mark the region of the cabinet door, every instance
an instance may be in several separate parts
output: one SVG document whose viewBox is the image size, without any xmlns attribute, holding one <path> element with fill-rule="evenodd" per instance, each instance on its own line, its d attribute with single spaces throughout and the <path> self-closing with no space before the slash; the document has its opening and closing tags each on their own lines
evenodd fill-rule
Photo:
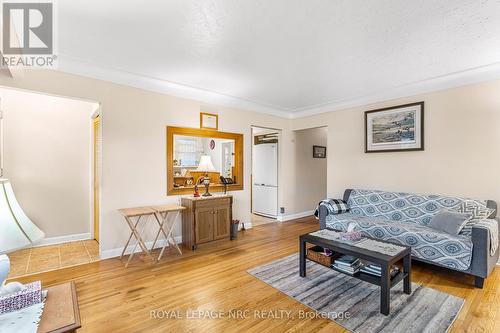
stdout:
<svg viewBox="0 0 500 333">
<path fill-rule="evenodd" d="M 203 243 L 211 241 L 215 238 L 213 237 L 214 233 L 214 208 L 200 208 L 196 210 L 195 224 L 196 238 L 196 243 Z"/>
<path fill-rule="evenodd" d="M 216 206 L 216 212 L 214 222 L 215 227 L 214 230 L 214 239 L 220 239 L 229 237 L 230 231 L 230 206 Z"/>
</svg>

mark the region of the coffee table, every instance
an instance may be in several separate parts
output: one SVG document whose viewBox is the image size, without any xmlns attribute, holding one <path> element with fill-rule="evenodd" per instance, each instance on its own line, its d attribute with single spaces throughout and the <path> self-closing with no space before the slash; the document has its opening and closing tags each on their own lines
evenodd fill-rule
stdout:
<svg viewBox="0 0 500 333">
<path fill-rule="evenodd" d="M 390 290 L 404 279 L 403 288 L 404 293 L 411 294 L 411 247 L 405 246 L 367 237 L 363 237 L 397 247 L 399 252 L 392 254 L 387 254 L 361 247 L 357 247 L 355 243 L 349 243 L 342 240 L 329 239 L 309 234 L 304 234 L 299 237 L 300 250 L 299 263 L 301 277 L 306 277 L 306 243 L 308 243 L 330 249 L 334 252 L 359 258 L 381 266 L 381 277 L 376 276 L 361 272 L 351 275 L 345 274 L 370 283 L 380 287 L 380 312 L 387 316 L 390 312 Z M 390 271 L 392 266 L 400 261 L 403 261 L 403 270 L 392 277 Z M 345 273 L 335 270 L 343 274 Z M 330 230 L 336 232 L 335 230 L 329 229 Z"/>
</svg>

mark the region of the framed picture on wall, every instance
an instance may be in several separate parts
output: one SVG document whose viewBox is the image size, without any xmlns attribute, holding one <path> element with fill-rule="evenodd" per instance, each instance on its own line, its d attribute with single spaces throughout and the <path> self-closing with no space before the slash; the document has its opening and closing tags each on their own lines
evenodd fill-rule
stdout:
<svg viewBox="0 0 500 333">
<path fill-rule="evenodd" d="M 365 153 L 380 152 L 417 151 L 424 150 L 424 102 L 415 103 L 402 105 L 380 109 L 365 112 Z"/>
<path fill-rule="evenodd" d="M 218 115 L 216 114 L 206 113 L 200 112 L 200 128 L 205 129 L 218 130 Z"/>
<path fill-rule="evenodd" d="M 325 146 L 321 146 L 313 145 L 313 158 L 326 158 L 326 148 Z"/>
</svg>

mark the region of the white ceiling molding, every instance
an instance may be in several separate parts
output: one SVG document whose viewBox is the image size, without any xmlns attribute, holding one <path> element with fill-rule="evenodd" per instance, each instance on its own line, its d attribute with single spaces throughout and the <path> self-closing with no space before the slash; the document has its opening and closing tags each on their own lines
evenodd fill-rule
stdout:
<svg viewBox="0 0 500 333">
<path fill-rule="evenodd" d="M 272 115 L 285 118 L 291 118 L 291 113 L 284 109 L 269 106 L 259 103 L 203 89 L 196 88 L 156 78 L 149 77 L 115 69 L 98 66 L 89 63 L 66 55 L 59 55 L 58 60 L 58 70 L 64 72 L 115 83 L 178 97 L 195 100 L 211 104 Z"/>
<path fill-rule="evenodd" d="M 66 56 L 59 56 L 59 70 L 70 73 L 125 85 L 156 92 L 199 101 L 207 103 L 277 116 L 290 119 L 294 119 L 376 103 L 436 91 L 443 90 L 490 80 L 500 79 L 500 63 L 480 67 L 392 88 L 364 96 L 293 110 L 286 110 L 265 105 L 231 96 L 157 79 L 113 69 L 97 66 Z"/>
<path fill-rule="evenodd" d="M 334 101 L 330 103 L 294 110 L 289 116 L 293 119 L 301 118 L 318 114 L 358 107 L 400 98 L 413 96 L 426 93 L 454 88 L 467 85 L 493 80 L 500 79 L 500 63 L 493 64 L 438 77 L 391 88 L 384 91 L 380 91 L 369 95 L 357 97 L 340 101 Z"/>
</svg>

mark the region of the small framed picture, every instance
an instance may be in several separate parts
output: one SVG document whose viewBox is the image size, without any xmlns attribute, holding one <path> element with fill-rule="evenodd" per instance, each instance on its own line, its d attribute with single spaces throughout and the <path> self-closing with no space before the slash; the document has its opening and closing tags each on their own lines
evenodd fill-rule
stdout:
<svg viewBox="0 0 500 333">
<path fill-rule="evenodd" d="M 216 114 L 205 113 L 201 112 L 200 115 L 200 128 L 205 129 L 218 130 L 218 115 Z"/>
<path fill-rule="evenodd" d="M 313 148 L 313 158 L 326 158 L 326 147 L 324 146 L 320 146 L 314 145 Z"/>
<path fill-rule="evenodd" d="M 384 152 L 415 151 L 424 150 L 424 102 L 415 103 L 402 105 L 380 109 L 365 112 L 365 153 Z"/>
</svg>

